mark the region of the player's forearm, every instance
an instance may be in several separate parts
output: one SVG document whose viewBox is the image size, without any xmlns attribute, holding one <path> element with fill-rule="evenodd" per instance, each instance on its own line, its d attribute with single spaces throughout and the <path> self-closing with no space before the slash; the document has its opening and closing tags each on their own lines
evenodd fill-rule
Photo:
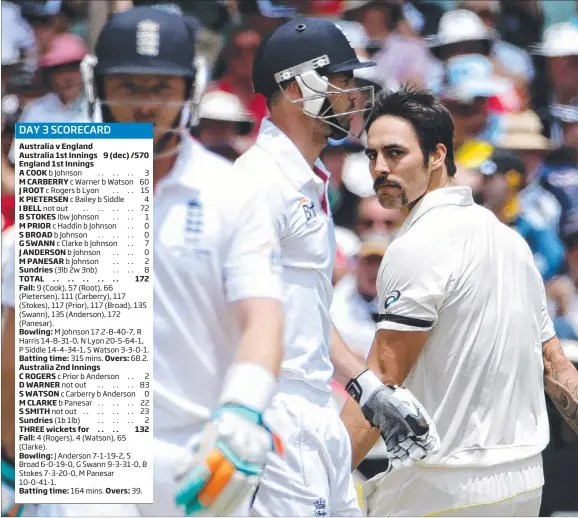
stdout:
<svg viewBox="0 0 578 518">
<path fill-rule="evenodd" d="M 241 340 L 238 347 L 235 361 L 228 371 L 223 387 L 219 404 L 238 404 L 252 409 L 262 413 L 266 410 L 277 390 L 277 380 L 283 355 L 282 318 L 282 312 L 281 303 L 275 299 L 255 298 L 240 301 L 234 304 L 241 331 Z"/>
<path fill-rule="evenodd" d="M 578 372 L 569 360 L 565 356 L 557 337 L 555 337 L 544 344 L 543 348 L 544 356 L 544 377 L 545 389 L 550 398 L 563 417 L 572 429 L 578 434 Z"/>
<path fill-rule="evenodd" d="M 278 376 L 283 355 L 283 317 L 281 303 L 273 299 L 255 299 L 250 301 L 252 307 L 242 315 L 240 321 L 242 335 L 237 354 L 236 363 L 249 363 L 258 365 Z"/>
<path fill-rule="evenodd" d="M 348 398 L 341 412 L 341 418 L 348 431 L 350 437 L 352 449 L 352 470 L 356 469 L 359 464 L 366 456 L 377 442 L 380 436 L 379 430 L 371 425 L 363 415 L 359 406 L 352 398 Z"/>
<path fill-rule="evenodd" d="M 1 404 L 2 420 L 1 439 L 3 452 L 10 458 L 14 460 L 15 452 L 15 358 L 14 354 L 15 318 L 15 314 L 12 308 L 6 309 L 5 322 L 3 333 L 1 362 L 2 382 L 1 380 L 2 389 Z"/>
<path fill-rule="evenodd" d="M 352 351 L 345 343 L 333 325 L 331 331 L 331 337 L 330 352 L 331 360 L 334 366 L 334 378 L 344 386 L 353 378 L 359 375 L 362 371 L 366 369 L 364 359 Z"/>
</svg>

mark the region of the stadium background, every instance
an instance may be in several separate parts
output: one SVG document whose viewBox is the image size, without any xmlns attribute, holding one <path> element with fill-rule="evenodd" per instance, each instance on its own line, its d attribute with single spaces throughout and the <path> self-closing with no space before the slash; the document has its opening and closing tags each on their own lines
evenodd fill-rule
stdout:
<svg viewBox="0 0 578 518">
<path fill-rule="evenodd" d="M 254 52 L 263 35 L 294 14 L 328 17 L 341 25 L 361 59 L 373 59 L 378 65 L 359 74 L 358 81 L 376 88 L 395 88 L 403 82 L 425 86 L 439 95 L 452 113 L 456 126 L 457 182 L 471 186 L 478 201 L 526 237 L 547 286 L 551 313 L 568 357 L 578 365 L 578 0 L 567 0 L 313 0 L 183 0 L 170 2 L 134 0 L 2 0 L 2 229 L 3 247 L 12 240 L 14 204 L 14 173 L 10 151 L 16 122 L 71 121 L 87 120 L 78 63 L 92 48 L 108 14 L 144 3 L 178 11 L 198 27 L 198 52 L 206 57 L 211 67 L 211 82 L 201 106 L 201 121 L 193 136 L 215 152 L 233 160 L 250 146 L 267 111 L 264 100 L 252 93 L 250 72 Z M 380 259 L 404 219 L 398 211 L 383 209 L 374 199 L 362 142 L 347 140 L 326 148 L 322 157 L 333 174 L 329 191 L 339 245 L 335 269 L 334 321 L 347 342 L 361 356 L 366 356 L 372 341 L 376 274 Z M 578 440 L 549 403 L 551 442 L 544 453 L 545 485 L 541 516 L 578 515 Z M 386 462 L 378 446 L 356 474 L 359 480 L 385 468 Z M 343 388 L 335 384 L 335 405 L 343 402 Z"/>
</svg>

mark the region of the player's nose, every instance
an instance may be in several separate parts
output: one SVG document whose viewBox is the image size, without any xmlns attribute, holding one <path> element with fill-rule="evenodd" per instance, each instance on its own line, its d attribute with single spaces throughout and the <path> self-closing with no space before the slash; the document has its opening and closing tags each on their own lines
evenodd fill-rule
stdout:
<svg viewBox="0 0 578 518">
<path fill-rule="evenodd" d="M 390 174 L 390 170 L 388 162 L 385 158 L 382 153 L 378 153 L 377 156 L 375 164 L 375 172 L 379 174 L 380 176 L 384 176 L 386 177 Z"/>
</svg>

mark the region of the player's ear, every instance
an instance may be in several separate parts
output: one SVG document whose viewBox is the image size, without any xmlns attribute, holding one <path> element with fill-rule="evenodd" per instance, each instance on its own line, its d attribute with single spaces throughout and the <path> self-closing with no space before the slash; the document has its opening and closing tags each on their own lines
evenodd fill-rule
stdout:
<svg viewBox="0 0 578 518">
<path fill-rule="evenodd" d="M 303 98 L 303 95 L 297 81 L 293 80 L 287 85 L 285 89 L 286 93 L 290 98 L 294 100 Z"/>
<path fill-rule="evenodd" d="M 447 149 L 444 144 L 438 143 L 434 152 L 430 154 L 429 161 L 430 166 L 432 170 L 438 169 L 443 166 L 447 153 Z"/>
</svg>

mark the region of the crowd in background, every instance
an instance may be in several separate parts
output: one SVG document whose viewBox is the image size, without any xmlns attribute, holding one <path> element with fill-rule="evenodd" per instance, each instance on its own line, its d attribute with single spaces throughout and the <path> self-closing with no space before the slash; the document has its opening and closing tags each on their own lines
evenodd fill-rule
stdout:
<svg viewBox="0 0 578 518">
<path fill-rule="evenodd" d="M 211 150 L 233 161 L 254 142 L 261 120 L 268 115 L 265 99 L 253 93 L 251 72 L 254 54 L 263 36 L 289 17 L 299 14 L 334 19 L 346 33 L 361 60 L 375 60 L 377 66 L 355 72 L 361 85 L 393 89 L 404 83 L 420 85 L 436 92 L 455 119 L 456 182 L 472 187 L 476 201 L 525 237 L 545 282 L 552 316 L 568 357 L 578 365 L 578 1 L 498 0 L 383 0 L 379 1 L 315 0 L 183 0 L 176 2 L 111 0 L 111 12 L 132 5 L 154 4 L 178 11 L 198 27 L 198 50 L 210 62 L 211 80 L 200 107 L 200 122 L 191 135 Z M 89 120 L 79 65 L 89 50 L 87 23 L 89 0 L 2 0 L 2 239 L 10 240 L 14 217 L 14 130 L 16 122 L 81 122 Z M 332 310 L 334 321 L 347 343 L 362 357 L 368 353 L 374 333 L 377 273 L 382 256 L 405 218 L 400 211 L 382 208 L 374 196 L 363 141 L 347 139 L 329 144 L 321 156 L 331 175 L 330 198 L 338 246 L 334 276 L 335 291 Z M 544 454 L 546 480 L 541 515 L 578 510 L 578 439 L 555 412 L 551 412 L 551 442 Z M 378 447 L 365 468 L 383 470 L 383 461 Z"/>
</svg>

